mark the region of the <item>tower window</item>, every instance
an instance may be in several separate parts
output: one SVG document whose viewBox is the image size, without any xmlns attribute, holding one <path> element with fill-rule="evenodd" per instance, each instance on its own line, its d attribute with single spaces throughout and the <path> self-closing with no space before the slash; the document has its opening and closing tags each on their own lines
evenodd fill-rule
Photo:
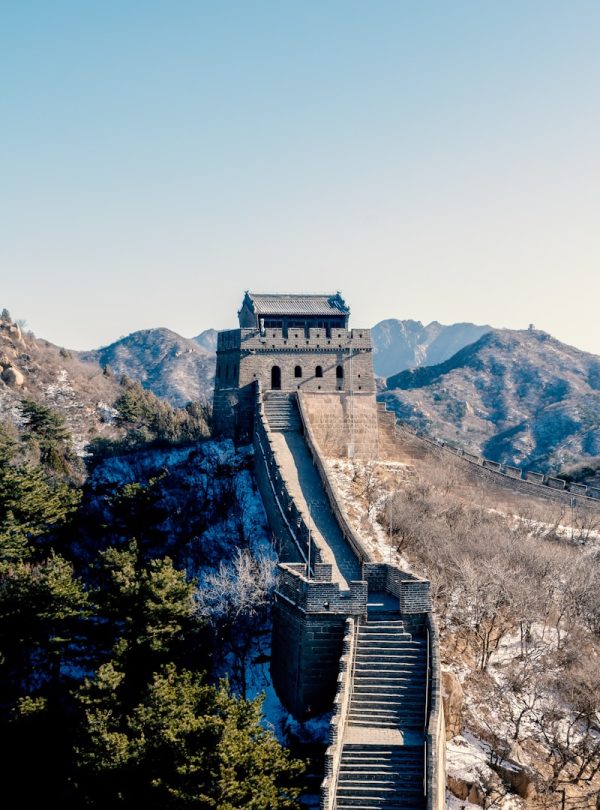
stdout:
<svg viewBox="0 0 600 810">
<path fill-rule="evenodd" d="M 338 365 L 336 368 L 336 378 L 339 380 L 343 380 L 344 376 L 344 370 L 342 365 Z"/>
<path fill-rule="evenodd" d="M 315 369 L 315 377 L 320 378 L 324 377 L 323 376 L 323 371 L 322 366 L 318 365 L 317 365 Z"/>
<path fill-rule="evenodd" d="M 296 364 L 294 371 L 294 377 L 297 378 L 301 378 L 302 376 L 302 370 L 301 366 L 297 365 Z"/>
</svg>

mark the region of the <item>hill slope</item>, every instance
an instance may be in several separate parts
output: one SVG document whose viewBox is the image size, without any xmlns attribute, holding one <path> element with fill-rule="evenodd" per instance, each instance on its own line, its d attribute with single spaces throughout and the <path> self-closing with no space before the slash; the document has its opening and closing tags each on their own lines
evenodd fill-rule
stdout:
<svg viewBox="0 0 600 810">
<path fill-rule="evenodd" d="M 432 365 L 443 362 L 465 346 L 478 340 L 482 335 L 491 330 L 491 326 L 466 323 L 443 325 L 436 321 L 423 325 L 420 321 L 388 319 L 378 322 L 372 329 L 374 371 L 377 375 L 386 377 L 406 369 L 426 365 Z"/>
<path fill-rule="evenodd" d="M 442 363 L 402 372 L 388 378 L 385 399 L 401 418 L 440 437 L 481 453 L 491 459 L 539 468 L 560 468 L 565 462 L 600 454 L 600 358 L 566 345 L 540 331 L 493 330 Z"/>
<path fill-rule="evenodd" d="M 96 362 L 102 367 L 108 367 L 118 379 L 124 374 L 135 380 L 139 380 L 144 387 L 175 405 L 182 406 L 193 400 L 211 399 L 215 365 L 215 355 L 194 340 L 189 340 L 166 328 L 156 328 L 135 332 L 107 346 L 97 350 L 79 353 L 82 359 Z"/>
<path fill-rule="evenodd" d="M 72 435 L 75 449 L 78 453 L 96 436 L 114 437 L 120 433 L 112 423 L 114 414 L 112 404 L 122 391 L 115 379 L 105 375 L 97 365 L 84 362 L 73 353 L 29 334 L 22 334 L 18 326 L 9 321 L 2 321 L 0 325 L 0 421 L 7 420 L 19 425 L 22 418 L 20 404 L 23 399 L 31 399 L 57 410 L 62 414 Z"/>
</svg>

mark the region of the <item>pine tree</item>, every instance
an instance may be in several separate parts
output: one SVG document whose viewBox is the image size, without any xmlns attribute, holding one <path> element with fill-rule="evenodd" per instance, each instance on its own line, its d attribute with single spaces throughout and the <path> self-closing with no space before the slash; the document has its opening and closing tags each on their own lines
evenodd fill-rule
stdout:
<svg viewBox="0 0 600 810">
<path fill-rule="evenodd" d="M 141 805 L 147 808 L 219 808 L 223 810 L 290 810 L 297 807 L 298 777 L 304 768 L 301 763 L 293 760 L 272 735 L 260 725 L 262 700 L 247 701 L 230 695 L 226 683 L 216 687 L 205 684 L 199 675 L 168 664 L 152 675 L 134 706 L 126 706 L 121 697 L 127 676 L 116 659 L 101 667 L 95 680 L 86 682 L 80 697 L 85 716 L 83 737 L 76 752 L 79 771 L 76 780 L 81 798 L 94 807 Z"/>
<path fill-rule="evenodd" d="M 40 452 L 40 461 L 49 469 L 62 474 L 68 474 L 70 470 L 70 463 L 73 457 L 70 433 L 62 415 L 47 407 L 30 399 L 24 399 L 21 404 L 23 414 L 27 427 L 26 440 L 37 445 Z"/>
</svg>

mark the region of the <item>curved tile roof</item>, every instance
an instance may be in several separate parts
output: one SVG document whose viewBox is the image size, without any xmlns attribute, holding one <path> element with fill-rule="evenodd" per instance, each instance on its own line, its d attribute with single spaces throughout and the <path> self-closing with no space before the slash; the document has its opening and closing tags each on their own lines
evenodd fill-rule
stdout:
<svg viewBox="0 0 600 810">
<path fill-rule="evenodd" d="M 324 294 L 259 294 L 247 292 L 246 297 L 251 303 L 252 310 L 259 316 L 282 315 L 293 315 L 304 316 L 308 315 L 321 316 L 346 315 L 350 311 L 339 292 L 330 295 Z"/>
</svg>

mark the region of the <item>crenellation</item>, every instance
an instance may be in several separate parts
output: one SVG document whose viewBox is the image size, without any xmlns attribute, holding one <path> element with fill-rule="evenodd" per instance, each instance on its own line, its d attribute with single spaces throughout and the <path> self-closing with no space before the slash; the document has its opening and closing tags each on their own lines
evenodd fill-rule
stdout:
<svg viewBox="0 0 600 810">
<path fill-rule="evenodd" d="M 310 391 L 315 393 L 346 392 L 361 392 L 374 394 L 376 389 L 371 360 L 372 347 L 369 329 L 348 329 L 347 322 L 349 311 L 339 296 L 258 296 L 247 294 L 240 312 L 240 329 L 222 331 L 218 335 L 214 401 L 214 422 L 216 432 L 242 439 L 252 434 L 252 410 L 249 406 L 254 385 L 259 381 L 264 390 L 276 392 Z M 290 299 L 294 301 L 300 313 L 304 308 L 309 314 L 289 316 Z M 279 299 L 282 307 L 280 316 L 276 311 Z M 263 310 L 268 317 L 260 317 Z"/>
</svg>

